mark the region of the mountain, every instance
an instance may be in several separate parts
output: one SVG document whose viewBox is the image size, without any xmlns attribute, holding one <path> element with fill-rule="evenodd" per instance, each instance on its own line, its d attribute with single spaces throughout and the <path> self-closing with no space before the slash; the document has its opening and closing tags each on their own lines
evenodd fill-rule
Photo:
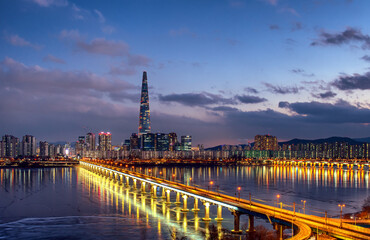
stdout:
<svg viewBox="0 0 370 240">
<path fill-rule="evenodd" d="M 356 138 L 353 140 L 360 142 L 370 143 L 370 137 L 367 137 L 363 138 Z"/>
<path fill-rule="evenodd" d="M 208 148 L 204 149 L 206 150 L 209 151 L 221 151 L 223 146 L 234 146 L 236 145 L 230 145 L 226 144 L 224 145 L 220 145 Z M 241 146 L 244 147 L 247 145 L 245 144 L 238 144 L 237 146 Z M 254 144 L 252 143 L 251 145 L 253 146 Z"/>
<path fill-rule="evenodd" d="M 329 137 L 331 138 L 319 139 L 312 140 L 300 139 L 296 139 L 296 138 L 286 142 L 279 142 L 279 145 L 288 144 L 301 144 L 312 143 L 317 144 L 326 143 L 345 142 L 349 143 L 351 145 L 355 145 L 363 143 L 347 137 Z"/>
<path fill-rule="evenodd" d="M 303 139 L 297 139 L 297 138 L 287 141 L 278 143 L 280 146 L 284 144 L 295 144 L 293 145 L 300 144 L 312 143 L 316 144 L 325 143 L 346 142 L 352 145 L 358 145 L 364 143 L 370 143 L 370 137 L 364 138 L 356 138 L 354 139 L 346 137 L 338 137 L 333 137 L 328 138 L 311 140 Z M 204 150 L 220 151 L 224 145 L 220 145 L 213 147 Z M 246 146 L 245 144 L 241 144 L 237 146 Z M 252 147 L 255 143 L 251 143 Z"/>
</svg>

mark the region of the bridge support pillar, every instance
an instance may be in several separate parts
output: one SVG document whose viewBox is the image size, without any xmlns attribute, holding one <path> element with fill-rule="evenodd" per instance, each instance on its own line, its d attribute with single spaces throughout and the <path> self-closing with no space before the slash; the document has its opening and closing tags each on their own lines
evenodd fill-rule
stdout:
<svg viewBox="0 0 370 240">
<path fill-rule="evenodd" d="M 133 190 L 137 190 L 137 180 L 135 179 L 133 179 Z"/>
<path fill-rule="evenodd" d="M 178 205 L 180 205 L 181 204 L 180 199 L 180 194 L 178 191 L 176 194 L 176 200 L 175 204 Z"/>
<path fill-rule="evenodd" d="M 126 187 L 130 187 L 129 181 L 129 177 L 127 175 L 126 177 Z"/>
<path fill-rule="evenodd" d="M 153 185 L 152 188 L 152 198 L 156 199 L 157 197 L 157 186 Z"/>
<path fill-rule="evenodd" d="M 254 217 L 253 215 L 249 215 L 249 227 L 247 231 L 247 232 L 252 239 L 254 236 L 255 231 L 254 224 Z"/>
<path fill-rule="evenodd" d="M 201 209 L 198 208 L 198 199 L 196 198 L 194 198 L 194 208 L 192 210 L 193 212 L 197 212 Z"/>
<path fill-rule="evenodd" d="M 188 196 L 184 195 L 183 196 L 183 209 L 180 210 L 183 212 L 188 212 L 189 210 L 187 207 L 187 200 Z"/>
<path fill-rule="evenodd" d="M 142 195 L 145 194 L 146 191 L 145 186 L 145 182 L 141 182 L 141 191 Z"/>
<path fill-rule="evenodd" d="M 170 190 L 166 190 L 167 195 L 167 199 L 166 204 L 171 204 L 170 199 Z"/>
<path fill-rule="evenodd" d="M 162 187 L 162 193 L 161 198 L 165 199 L 166 197 L 165 189 Z"/>
<path fill-rule="evenodd" d="M 122 185 L 123 183 L 123 175 L 119 175 L 119 185 Z"/>
<path fill-rule="evenodd" d="M 240 217 L 241 213 L 236 211 L 233 211 L 232 213 L 234 216 L 234 230 L 233 228 L 232 233 L 239 234 L 243 233 L 242 232 L 240 229 Z"/>
<path fill-rule="evenodd" d="M 283 232 L 284 228 L 283 225 L 279 224 L 276 224 L 275 226 L 275 230 L 276 230 L 278 234 L 278 238 L 279 240 L 283 240 Z"/>
<path fill-rule="evenodd" d="M 219 205 L 217 207 L 217 218 L 214 220 L 218 221 L 222 221 L 223 220 L 222 215 L 222 207 L 223 206 Z"/>
<path fill-rule="evenodd" d="M 204 221 L 210 221 L 211 219 L 209 216 L 209 209 L 210 203 L 206 202 L 205 205 L 205 217 L 201 219 Z"/>
</svg>

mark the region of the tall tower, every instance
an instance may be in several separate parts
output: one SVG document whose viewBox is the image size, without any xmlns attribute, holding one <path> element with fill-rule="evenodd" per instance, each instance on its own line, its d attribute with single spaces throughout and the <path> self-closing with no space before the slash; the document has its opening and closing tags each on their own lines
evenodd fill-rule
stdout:
<svg viewBox="0 0 370 240">
<path fill-rule="evenodd" d="M 144 70 L 143 74 L 142 83 L 141 97 L 140 108 L 139 124 L 138 135 L 141 136 L 142 134 L 149 133 L 151 132 L 150 121 L 150 117 L 149 100 L 148 87 L 147 78 L 147 74 Z"/>
</svg>

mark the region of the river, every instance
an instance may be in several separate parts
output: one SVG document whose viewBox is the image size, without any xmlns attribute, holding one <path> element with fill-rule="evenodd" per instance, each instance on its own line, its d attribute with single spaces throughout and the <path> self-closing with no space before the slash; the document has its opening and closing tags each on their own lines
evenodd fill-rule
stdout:
<svg viewBox="0 0 370 240">
<path fill-rule="evenodd" d="M 42 168 L 26 169 L 8 168 L 0 169 L 0 239 L 171 239 L 171 234 L 198 239 L 204 239 L 202 231 L 208 227 L 201 219 L 204 214 L 203 207 L 197 215 L 191 211 L 185 214 L 180 211 L 181 207 L 174 204 L 167 206 L 162 199 L 153 200 L 149 195 L 141 196 L 140 192 L 135 192 L 83 168 L 78 166 L 69 168 Z M 238 187 L 240 187 L 240 197 L 248 199 L 250 193 L 253 200 L 276 206 L 277 201 L 282 202 L 284 208 L 291 209 L 292 203 L 296 202 L 296 211 L 322 216 L 326 210 L 329 217 L 338 217 L 339 211 L 338 204 L 346 204 L 343 213 L 352 213 L 360 210 L 365 198 L 369 195 L 369 170 L 362 171 L 341 169 L 290 167 L 278 166 L 234 166 L 232 167 L 178 167 L 135 169 L 145 173 L 220 192 L 239 197 Z M 227 209 L 223 209 L 222 227 L 232 229 L 234 219 Z M 211 218 L 216 218 L 216 206 L 211 206 Z M 270 226 L 263 220 L 257 220 L 256 224 Z M 241 225 L 247 222 L 247 216 L 242 216 Z M 213 219 L 210 224 L 218 225 Z M 189 210 L 193 202 L 189 200 Z M 173 203 L 176 195 L 171 196 Z"/>
</svg>

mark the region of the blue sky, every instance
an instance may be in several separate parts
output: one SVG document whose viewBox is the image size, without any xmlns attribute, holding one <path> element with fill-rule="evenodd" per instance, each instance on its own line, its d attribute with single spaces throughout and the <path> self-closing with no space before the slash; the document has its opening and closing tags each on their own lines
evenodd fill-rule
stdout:
<svg viewBox="0 0 370 240">
<path fill-rule="evenodd" d="M 1 0 L 0 5 L 0 114 L 1 134 L 12 134 L 19 137 L 25 134 L 31 134 L 42 140 L 52 141 L 63 140 L 72 141 L 89 131 L 112 131 L 115 143 L 120 143 L 133 132 L 137 132 L 138 123 L 140 87 L 142 71 L 146 70 L 148 74 L 152 127 L 153 132 L 176 132 L 180 135 L 191 134 L 195 144 L 203 143 L 207 146 L 224 143 L 245 143 L 252 140 L 255 134 L 272 134 L 283 140 L 294 138 L 317 138 L 333 136 L 368 137 L 370 118 L 370 29 L 369 2 L 357 0 L 339 0 L 293 1 L 285 0 L 205 1 L 82 1 L 62 0 L 29 0 L 11 1 Z"/>
</svg>

